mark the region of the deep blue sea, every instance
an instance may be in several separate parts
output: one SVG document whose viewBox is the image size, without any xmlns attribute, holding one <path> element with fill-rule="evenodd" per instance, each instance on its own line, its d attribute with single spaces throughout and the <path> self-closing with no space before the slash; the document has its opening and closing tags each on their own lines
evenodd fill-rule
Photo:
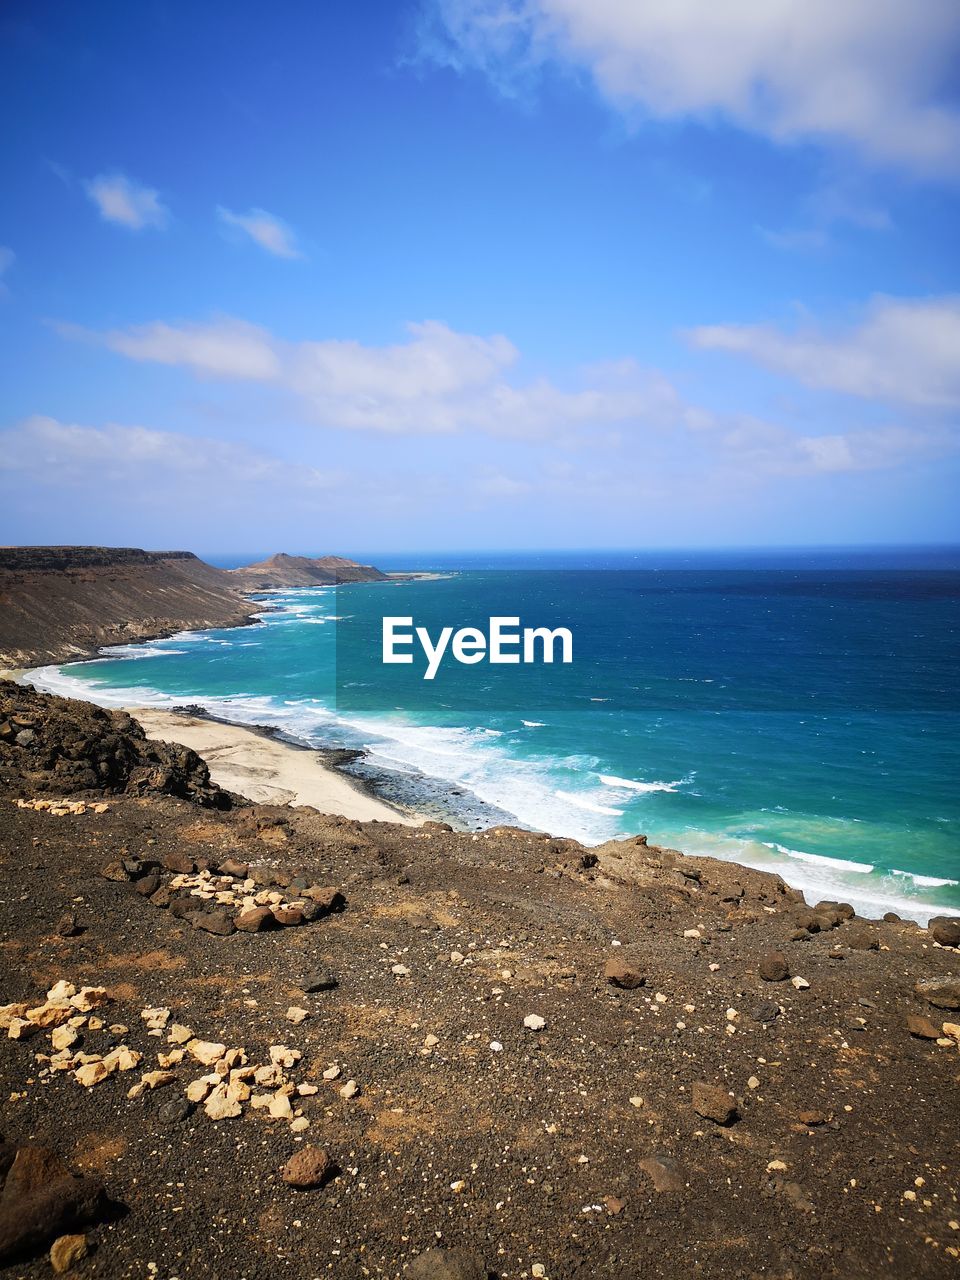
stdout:
<svg viewBox="0 0 960 1280">
<path fill-rule="evenodd" d="M 437 570 L 438 578 L 274 593 L 261 597 L 264 612 L 254 627 L 181 634 L 155 643 L 113 649 L 102 660 L 46 669 L 33 677 L 46 686 L 109 704 L 202 705 L 224 719 L 270 725 L 306 745 L 354 748 L 365 753 L 349 768 L 391 798 L 469 828 L 506 820 L 595 843 L 620 834 L 644 832 L 657 842 L 778 872 L 813 897 L 840 897 L 870 916 L 894 909 L 916 920 L 960 909 L 960 575 L 955 554 L 887 551 L 754 555 L 685 554 L 370 558 L 385 568 Z M 385 668 L 379 659 L 382 615 L 408 615 L 435 635 L 444 625 L 485 627 L 490 615 L 518 616 L 522 625 L 567 626 L 575 639 L 572 664 L 495 666 L 444 661 L 434 682 L 422 680 L 422 664 Z"/>
</svg>

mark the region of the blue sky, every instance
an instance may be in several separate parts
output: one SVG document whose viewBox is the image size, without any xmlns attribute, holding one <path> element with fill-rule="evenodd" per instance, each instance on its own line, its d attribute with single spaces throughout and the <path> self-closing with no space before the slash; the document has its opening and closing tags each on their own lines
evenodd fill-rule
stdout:
<svg viewBox="0 0 960 1280">
<path fill-rule="evenodd" d="M 761 9 L 751 0 L 429 0 L 407 3 L 289 3 L 269 15 L 253 3 L 14 3 L 0 17 L 5 195 L 0 211 L 0 542 L 109 542 L 226 551 L 757 545 L 957 541 L 960 272 L 957 250 L 960 107 L 950 69 L 960 45 L 960 10 L 946 1 L 779 0 Z"/>
</svg>

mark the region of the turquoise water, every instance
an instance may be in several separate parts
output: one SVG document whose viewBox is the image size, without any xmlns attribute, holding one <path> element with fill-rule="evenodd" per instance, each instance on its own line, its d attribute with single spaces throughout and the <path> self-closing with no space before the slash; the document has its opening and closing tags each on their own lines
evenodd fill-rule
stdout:
<svg viewBox="0 0 960 1280">
<path fill-rule="evenodd" d="M 914 918 L 960 910 L 960 696 L 956 679 L 960 625 L 960 574 L 952 570 L 755 568 L 571 570 L 462 570 L 434 580 L 272 593 L 256 627 L 178 635 L 164 641 L 112 650 L 103 660 L 44 670 L 35 677 L 46 686 L 109 704 L 200 704 L 229 720 L 270 725 L 310 745 L 352 747 L 366 752 L 352 769 L 393 798 L 468 827 L 508 820 L 593 842 L 641 830 L 659 842 L 776 871 L 814 896 L 843 897 L 869 915 L 892 909 Z M 380 661 L 380 618 L 385 614 L 412 616 L 434 634 L 443 626 L 485 625 L 489 615 L 519 615 L 524 625 L 568 625 L 575 638 L 571 666 L 463 666 L 448 660 L 428 686 L 419 667 L 383 667 Z"/>
</svg>

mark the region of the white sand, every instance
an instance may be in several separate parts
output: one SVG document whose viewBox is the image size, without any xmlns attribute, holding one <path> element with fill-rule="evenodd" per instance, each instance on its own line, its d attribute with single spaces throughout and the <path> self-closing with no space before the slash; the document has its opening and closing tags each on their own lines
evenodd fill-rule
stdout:
<svg viewBox="0 0 960 1280">
<path fill-rule="evenodd" d="M 258 803 L 308 805 L 320 811 L 362 821 L 378 820 L 416 826 L 422 821 L 400 812 L 385 802 L 368 795 L 345 776 L 326 766 L 317 752 L 301 749 L 242 727 L 196 718 L 147 707 L 130 707 L 125 709 L 142 724 L 149 737 L 186 746 L 197 752 L 209 766 L 211 777 L 218 785 Z"/>
</svg>

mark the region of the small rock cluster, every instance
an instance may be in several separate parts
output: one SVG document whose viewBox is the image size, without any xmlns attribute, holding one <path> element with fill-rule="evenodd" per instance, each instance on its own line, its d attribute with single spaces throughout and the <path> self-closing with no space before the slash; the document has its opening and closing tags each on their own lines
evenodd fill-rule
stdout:
<svg viewBox="0 0 960 1280">
<path fill-rule="evenodd" d="M 199 1105 L 211 1120 L 218 1121 L 242 1116 L 246 1105 L 273 1120 L 289 1121 L 292 1133 L 301 1133 L 310 1126 L 297 1101 L 320 1093 L 320 1085 L 291 1078 L 302 1058 L 302 1051 L 280 1043 L 269 1045 L 266 1062 L 250 1062 L 245 1048 L 200 1038 L 189 1026 L 171 1021 L 171 1010 L 166 1007 L 146 1007 L 139 1013 L 150 1037 L 167 1040 L 164 1048 L 157 1053 L 157 1067 L 144 1071 L 126 1092 L 130 1100 L 174 1083 L 182 1083 L 187 1106 L 173 1109 L 172 1119 L 183 1118 Z M 112 1002 L 104 987 L 81 987 L 61 979 L 47 992 L 44 1002 L 34 1006 L 23 1002 L 0 1007 L 0 1030 L 6 1029 L 10 1039 L 24 1040 L 41 1031 L 49 1031 L 52 1053 L 35 1053 L 41 1079 L 53 1074 L 70 1073 L 81 1086 L 92 1089 L 114 1075 L 135 1070 L 143 1064 L 144 1054 L 124 1043 L 114 1044 L 103 1054 L 82 1049 L 84 1033 L 105 1031 L 104 1021 L 91 1012 Z M 360 1094 L 360 1086 L 352 1078 L 338 1088 L 339 1096 L 346 1102 Z M 105 1028 L 112 1040 L 122 1040 L 130 1029 L 119 1022 Z M 342 1076 L 340 1064 L 332 1063 L 323 1073 L 323 1080 L 331 1084 Z M 184 1082 L 178 1070 L 191 1074 L 201 1067 L 205 1070 Z"/>
<path fill-rule="evenodd" d="M 345 899 L 338 889 L 312 884 L 306 876 L 292 875 L 275 868 L 248 865 L 229 858 L 214 866 L 205 861 L 197 862 L 181 854 L 171 854 L 159 862 L 140 858 L 128 858 L 110 863 L 101 871 L 105 878 L 116 881 L 130 881 L 138 894 L 197 929 L 225 937 L 237 931 L 255 933 L 274 928 L 305 925 L 343 908 Z"/>
<path fill-rule="evenodd" d="M 83 801 L 71 800 L 65 798 L 51 799 L 36 798 L 28 800 L 18 798 L 12 801 L 18 809 L 27 809 L 39 812 L 48 812 L 55 816 L 80 816 L 90 811 L 97 814 L 103 814 L 109 810 L 109 805 L 104 802 L 97 802 L 89 804 Z"/>
</svg>

